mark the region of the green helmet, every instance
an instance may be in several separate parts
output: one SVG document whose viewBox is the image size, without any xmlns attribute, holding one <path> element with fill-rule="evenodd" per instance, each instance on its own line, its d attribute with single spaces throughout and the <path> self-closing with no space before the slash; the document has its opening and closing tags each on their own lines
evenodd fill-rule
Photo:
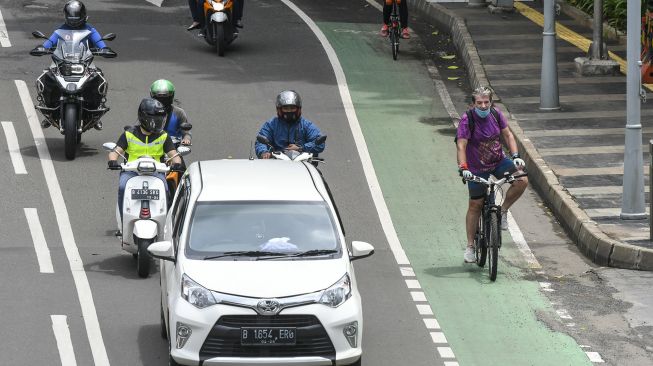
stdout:
<svg viewBox="0 0 653 366">
<path fill-rule="evenodd" d="M 168 80 L 164 79 L 160 79 L 155 81 L 151 84 L 150 91 L 150 96 L 155 99 L 159 101 L 168 109 L 172 104 L 175 92 L 175 88 L 173 84 Z"/>
</svg>

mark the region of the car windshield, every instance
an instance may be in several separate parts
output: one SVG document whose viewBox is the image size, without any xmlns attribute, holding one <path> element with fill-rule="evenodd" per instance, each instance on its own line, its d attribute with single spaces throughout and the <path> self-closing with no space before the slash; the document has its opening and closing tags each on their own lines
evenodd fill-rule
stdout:
<svg viewBox="0 0 653 366">
<path fill-rule="evenodd" d="M 289 255 L 309 252 L 317 256 L 332 255 L 340 253 L 334 222 L 327 205 L 323 202 L 262 202 L 204 203 L 200 202 L 195 207 L 190 226 L 186 255 L 193 259 L 212 259 L 223 258 L 227 260 L 254 260 L 267 256 L 278 256 L 295 260 L 306 259 L 312 255 L 290 257 Z"/>
</svg>

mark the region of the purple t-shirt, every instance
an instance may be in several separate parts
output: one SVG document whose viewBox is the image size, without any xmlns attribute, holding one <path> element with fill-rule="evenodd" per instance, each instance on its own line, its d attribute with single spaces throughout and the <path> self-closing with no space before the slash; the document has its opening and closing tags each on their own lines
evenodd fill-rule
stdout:
<svg viewBox="0 0 653 366">
<path fill-rule="evenodd" d="M 505 157 L 500 140 L 501 129 L 506 128 L 508 125 L 504 115 L 496 107 L 499 117 L 498 124 L 491 112 L 486 118 L 482 118 L 472 110 L 474 121 L 474 132 L 472 137 L 470 134 L 467 113 L 464 113 L 460 120 L 457 132 L 457 139 L 467 139 L 466 156 L 469 169 L 473 174 L 485 173 L 494 170 Z"/>
</svg>

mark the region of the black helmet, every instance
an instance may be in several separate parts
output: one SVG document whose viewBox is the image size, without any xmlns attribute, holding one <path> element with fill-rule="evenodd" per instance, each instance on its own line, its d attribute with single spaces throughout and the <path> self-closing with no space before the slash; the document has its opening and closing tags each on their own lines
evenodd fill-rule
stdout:
<svg viewBox="0 0 653 366">
<path fill-rule="evenodd" d="M 157 133 L 161 132 L 167 117 L 165 107 L 158 101 L 152 98 L 144 98 L 141 102 L 138 109 L 138 119 L 142 128 L 146 131 L 153 133 Z"/>
<path fill-rule="evenodd" d="M 63 9 L 65 20 L 65 24 L 73 28 L 78 28 L 84 26 L 87 20 L 86 9 L 84 4 L 80 1 L 75 0 L 71 0 L 66 3 Z"/>
<path fill-rule="evenodd" d="M 294 123 L 298 121 L 301 116 L 301 112 L 302 104 L 301 98 L 298 93 L 292 90 L 285 90 L 278 94 L 276 101 L 277 114 L 279 118 L 289 123 Z M 287 106 L 293 106 L 298 108 L 297 112 L 283 112 L 281 108 Z"/>
</svg>

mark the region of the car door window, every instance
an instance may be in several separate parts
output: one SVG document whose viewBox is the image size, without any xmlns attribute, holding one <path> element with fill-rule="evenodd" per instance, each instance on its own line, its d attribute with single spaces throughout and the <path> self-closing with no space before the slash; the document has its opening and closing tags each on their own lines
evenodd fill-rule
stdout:
<svg viewBox="0 0 653 366">
<path fill-rule="evenodd" d="M 173 244 L 175 248 L 175 254 L 178 248 L 181 231 L 183 226 L 186 209 L 188 205 L 188 199 L 189 193 L 188 182 L 185 180 L 179 188 L 180 190 L 179 195 L 175 204 L 172 215 L 172 220 L 173 230 L 172 232 Z"/>
</svg>

